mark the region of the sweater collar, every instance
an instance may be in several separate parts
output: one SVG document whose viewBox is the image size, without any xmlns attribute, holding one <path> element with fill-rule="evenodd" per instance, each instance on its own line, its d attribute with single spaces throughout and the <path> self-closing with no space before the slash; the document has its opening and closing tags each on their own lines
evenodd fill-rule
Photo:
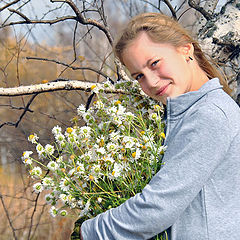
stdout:
<svg viewBox="0 0 240 240">
<path fill-rule="evenodd" d="M 175 117 L 181 114 L 191 107 L 191 106 L 201 98 L 208 93 L 213 90 L 222 88 L 222 85 L 220 85 L 219 80 L 218 78 L 213 78 L 206 82 L 200 89 L 196 91 L 188 92 L 179 96 L 175 98 L 167 98 L 167 108 L 168 116 Z"/>
</svg>

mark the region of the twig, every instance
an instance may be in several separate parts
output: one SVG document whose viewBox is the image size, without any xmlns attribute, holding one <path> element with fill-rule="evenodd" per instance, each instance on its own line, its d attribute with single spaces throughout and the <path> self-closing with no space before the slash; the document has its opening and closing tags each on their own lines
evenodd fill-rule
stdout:
<svg viewBox="0 0 240 240">
<path fill-rule="evenodd" d="M 92 71 L 98 74 L 103 76 L 103 77 L 107 79 L 108 78 L 110 78 L 102 72 L 96 69 L 89 67 L 78 67 L 72 66 L 66 63 L 62 62 L 52 59 L 43 58 L 37 57 L 26 57 L 26 59 L 31 60 L 38 60 L 52 62 L 60 65 L 65 66 L 72 69 L 73 70 L 87 70 Z M 112 81 L 111 78 L 110 80 Z"/>
<path fill-rule="evenodd" d="M 0 7 L 0 12 L 12 5 L 20 1 L 21 0 L 16 0 L 7 4 L 1 8 Z"/>
<path fill-rule="evenodd" d="M 194 0 L 188 0 L 188 2 L 189 6 L 193 8 L 197 11 L 201 13 L 208 21 L 212 19 L 212 15 L 210 14 L 197 4 L 196 4 Z"/>
<path fill-rule="evenodd" d="M 168 7 L 171 12 L 174 19 L 177 19 L 176 12 L 168 0 L 164 0 L 164 2 Z"/>
<path fill-rule="evenodd" d="M 74 4 L 72 0 L 49 0 L 54 3 L 55 2 L 66 2 L 72 9 L 75 12 L 77 19 L 78 22 L 84 25 L 92 25 L 96 27 L 100 30 L 104 32 L 110 44 L 113 45 L 113 40 L 109 30 L 103 25 L 95 20 L 91 19 L 86 19 L 79 10 L 77 6 Z"/>
<path fill-rule="evenodd" d="M 13 225 L 9 215 L 5 204 L 3 198 L 1 194 L 0 195 L 0 199 L 3 206 L 4 211 L 7 217 L 10 227 L 11 227 L 14 239 L 17 240 L 17 235 L 16 237 L 15 229 Z"/>
<path fill-rule="evenodd" d="M 33 220 L 36 210 L 38 203 L 38 199 L 40 195 L 40 193 L 38 193 L 35 200 L 34 208 L 32 213 L 30 222 L 30 226 L 27 239 L 30 239 L 31 235 L 31 233 L 33 225 Z"/>
</svg>

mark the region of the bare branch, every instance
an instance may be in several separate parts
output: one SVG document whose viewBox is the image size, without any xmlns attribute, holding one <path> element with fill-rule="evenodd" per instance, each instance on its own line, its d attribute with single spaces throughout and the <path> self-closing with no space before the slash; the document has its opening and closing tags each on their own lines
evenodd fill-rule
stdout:
<svg viewBox="0 0 240 240">
<path fill-rule="evenodd" d="M 14 227 L 11 220 L 9 215 L 8 212 L 8 211 L 3 199 L 2 194 L 0 194 L 0 198 L 3 208 L 8 220 L 10 226 L 12 230 L 14 239 L 18 240 L 17 239 L 17 238 Z"/>
<path fill-rule="evenodd" d="M 16 0 L 7 4 L 1 8 L 0 7 L 0 12 L 14 4 L 20 1 L 21 0 Z"/>
<path fill-rule="evenodd" d="M 47 24 L 51 25 L 54 24 L 68 20 L 76 20 L 76 17 L 74 16 L 66 16 L 64 17 L 60 17 L 53 20 L 31 20 L 26 17 L 28 20 L 23 21 L 11 22 L 7 24 L 2 25 L 1 27 L 5 27 L 14 25 L 27 24 Z"/>
<path fill-rule="evenodd" d="M 10 12 L 15 13 L 24 19 L 25 19 L 26 23 L 28 23 L 32 21 L 28 18 L 22 13 L 21 12 L 14 9 L 8 9 Z"/>
<path fill-rule="evenodd" d="M 207 20 L 211 20 L 212 19 L 212 15 L 210 14 L 206 11 L 205 10 L 205 9 L 201 7 L 197 4 L 196 4 L 194 0 L 188 0 L 188 2 L 189 6 L 193 8 L 197 11 L 201 13 Z"/>
<path fill-rule="evenodd" d="M 164 2 L 168 7 L 171 12 L 174 19 L 177 19 L 176 12 L 168 0 L 164 0 Z"/>
<path fill-rule="evenodd" d="M 77 6 L 74 4 L 72 0 L 51 0 L 51 2 L 66 2 L 72 9 L 75 13 L 77 17 L 77 21 L 82 24 L 85 25 L 92 25 L 96 27 L 100 30 L 104 32 L 110 44 L 113 45 L 113 40 L 111 35 L 108 29 L 103 25 L 95 20 L 91 19 L 86 19 L 79 10 Z"/>
<path fill-rule="evenodd" d="M 103 77 L 107 79 L 108 78 L 110 78 L 107 75 L 100 71 L 96 69 L 89 67 L 78 67 L 72 66 L 66 63 L 61 62 L 53 59 L 42 58 L 38 57 L 26 57 L 26 59 L 31 60 L 35 60 L 46 61 L 55 63 L 60 65 L 65 66 L 72 69 L 73 70 L 87 70 L 92 71 L 98 74 L 103 76 Z M 110 80 L 113 82 L 111 79 Z"/>
</svg>

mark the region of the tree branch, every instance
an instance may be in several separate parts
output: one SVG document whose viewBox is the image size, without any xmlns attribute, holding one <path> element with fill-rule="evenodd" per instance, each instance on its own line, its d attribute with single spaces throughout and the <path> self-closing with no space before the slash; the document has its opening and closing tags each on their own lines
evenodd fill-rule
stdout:
<svg viewBox="0 0 240 240">
<path fill-rule="evenodd" d="M 16 237 L 15 229 L 13 225 L 9 215 L 5 204 L 3 198 L 1 194 L 0 193 L 0 198 L 3 208 L 8 220 L 10 226 L 13 234 L 14 239 L 18 240 L 17 239 L 17 235 Z"/>
<path fill-rule="evenodd" d="M 205 10 L 205 9 L 201 7 L 197 4 L 196 4 L 194 0 L 188 0 L 188 2 L 189 6 L 193 8 L 197 11 L 201 13 L 207 20 L 211 20 L 212 19 L 212 15 L 210 14 L 206 11 Z"/>
<path fill-rule="evenodd" d="M 27 86 L 22 86 L 11 88 L 0 88 L 0 96 L 18 96 L 29 95 L 39 93 L 50 92 L 64 90 L 80 90 L 84 91 L 89 92 L 91 91 L 91 87 L 95 85 L 96 86 L 102 89 L 103 85 L 104 84 L 98 83 L 94 83 L 75 80 L 59 79 L 57 79 L 57 82 L 52 82 Z M 120 93 L 124 94 L 125 93 L 123 90 L 119 89 L 115 89 L 114 85 L 111 87 L 103 90 L 107 93 Z"/>
<path fill-rule="evenodd" d="M 100 30 L 104 32 L 110 44 L 113 45 L 113 40 L 111 35 L 108 29 L 103 25 L 95 20 L 91 19 L 86 19 L 79 10 L 77 6 L 74 4 L 72 0 L 50 0 L 52 3 L 57 2 L 66 2 L 72 9 L 75 13 L 77 17 L 77 21 L 82 24 L 85 25 L 92 25 L 96 27 Z"/>
<path fill-rule="evenodd" d="M 1 8 L 0 7 L 0 12 L 12 5 L 20 1 L 21 0 L 16 0 L 7 4 Z"/>
<path fill-rule="evenodd" d="M 14 25 L 27 24 L 48 24 L 50 25 L 65 21 L 66 20 L 76 20 L 76 17 L 74 16 L 70 16 L 60 17 L 53 20 L 32 20 L 28 19 L 24 14 L 25 18 L 24 17 L 25 21 L 10 22 L 10 23 L 2 25 L 1 28 Z M 14 12 L 16 12 L 15 9 Z"/>
<path fill-rule="evenodd" d="M 53 59 L 42 58 L 38 57 L 26 57 L 26 59 L 31 60 L 36 60 L 52 62 L 60 65 L 65 66 L 72 69 L 73 70 L 87 70 L 92 71 L 98 74 L 103 76 L 103 77 L 107 79 L 108 78 L 110 78 L 107 75 L 100 71 L 96 69 L 89 67 L 78 67 L 72 66 L 66 63 L 61 62 Z M 112 82 L 114 82 L 111 79 L 109 80 Z"/>
<path fill-rule="evenodd" d="M 176 12 L 168 0 L 164 0 L 164 2 L 168 7 L 171 12 L 174 19 L 177 19 Z"/>
</svg>

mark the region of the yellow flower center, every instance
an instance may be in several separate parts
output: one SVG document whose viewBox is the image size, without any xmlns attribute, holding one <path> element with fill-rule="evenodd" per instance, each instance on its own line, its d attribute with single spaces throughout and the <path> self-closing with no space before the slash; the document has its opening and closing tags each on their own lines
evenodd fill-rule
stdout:
<svg viewBox="0 0 240 240">
<path fill-rule="evenodd" d="M 142 147 L 143 150 L 146 150 L 147 148 L 144 144 Z"/>
<path fill-rule="evenodd" d="M 133 152 L 132 155 L 133 158 L 137 157 L 136 156 L 136 152 Z"/>
<path fill-rule="evenodd" d="M 159 135 L 161 135 L 161 137 L 165 139 L 165 137 L 166 137 L 164 132 L 163 132 Z"/>
<path fill-rule="evenodd" d="M 72 133 L 73 131 L 73 129 L 72 128 L 68 128 L 66 129 L 67 133 Z"/>
<path fill-rule="evenodd" d="M 29 137 L 30 140 L 34 139 L 34 135 L 31 134 Z"/>
<path fill-rule="evenodd" d="M 89 177 L 90 182 L 91 181 L 95 180 L 94 179 L 94 178 L 91 174 Z"/>
<path fill-rule="evenodd" d="M 91 88 L 92 91 L 95 87 L 96 89 L 96 85 L 92 85 Z"/>
<path fill-rule="evenodd" d="M 121 104 L 121 101 L 118 100 L 113 104 L 117 105 Z"/>
<path fill-rule="evenodd" d="M 104 140 L 102 138 L 99 143 L 99 146 L 102 147 L 104 146 Z"/>
</svg>

